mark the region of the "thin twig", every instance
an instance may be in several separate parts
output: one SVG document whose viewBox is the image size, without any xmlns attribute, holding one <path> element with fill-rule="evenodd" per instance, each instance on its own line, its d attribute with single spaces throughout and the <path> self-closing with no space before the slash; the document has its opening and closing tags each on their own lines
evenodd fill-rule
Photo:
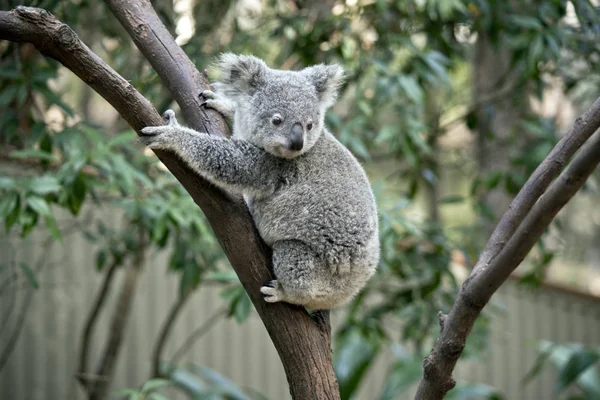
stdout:
<svg viewBox="0 0 600 400">
<path fill-rule="evenodd" d="M 152 364 L 153 366 L 152 377 L 162 377 L 160 363 L 165 344 L 175 324 L 175 321 L 189 298 L 192 290 L 188 288 L 183 294 L 179 296 L 177 300 L 173 305 L 168 313 L 166 318 L 162 326 L 157 340 L 152 353 Z"/>
<path fill-rule="evenodd" d="M 115 308 L 110 326 L 109 335 L 105 348 L 103 352 L 102 360 L 97 369 L 96 375 L 108 378 L 104 381 L 96 381 L 89 392 L 89 396 L 90 400 L 102 400 L 107 398 L 110 382 L 114 373 L 117 358 L 122 342 L 126 326 L 133 302 L 137 282 L 144 266 L 147 250 L 145 247 L 145 233 L 143 228 L 139 226 L 138 233 L 137 246 L 132 264 L 127 269 L 124 281 Z"/>
<path fill-rule="evenodd" d="M 94 326 L 107 299 L 113 282 L 114 275 L 121 263 L 114 261 L 109 267 L 106 273 L 97 296 L 89 312 L 83 331 L 80 352 L 80 357 L 78 370 L 76 374 L 81 377 L 88 375 L 88 358 L 92 335 Z M 87 388 L 89 382 L 79 379 L 80 383 Z"/>
<path fill-rule="evenodd" d="M 195 343 L 198 340 L 217 324 L 215 323 L 222 318 L 227 312 L 227 308 L 223 307 L 210 316 L 201 326 L 197 328 L 186 338 L 184 342 L 181 346 L 174 354 L 171 359 L 171 364 L 176 364 L 189 350 Z"/>
<path fill-rule="evenodd" d="M 21 310 L 20 314 L 13 332 L 9 339 L 5 343 L 4 349 L 0 355 L 0 372 L 7 362 L 16 346 L 16 344 L 20 336 L 20 334 L 24 325 L 28 310 L 36 290 L 32 288 L 28 293 Z"/>
<path fill-rule="evenodd" d="M 504 246 L 512 236 L 531 208 L 536 202 L 573 155 L 589 138 L 600 126 L 600 98 L 598 98 L 587 112 L 576 120 L 569 132 L 565 135 L 536 169 L 516 196 L 496 227 L 486 245 L 471 275 L 473 277 L 486 267 L 493 258 L 497 256 Z"/>
</svg>

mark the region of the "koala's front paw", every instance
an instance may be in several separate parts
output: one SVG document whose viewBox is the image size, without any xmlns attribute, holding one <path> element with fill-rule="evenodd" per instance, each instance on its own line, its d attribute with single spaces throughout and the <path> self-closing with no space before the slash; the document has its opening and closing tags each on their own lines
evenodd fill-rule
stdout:
<svg viewBox="0 0 600 400">
<path fill-rule="evenodd" d="M 141 130 L 142 135 L 139 139 L 140 142 L 153 149 L 162 149 L 164 150 L 172 148 L 175 141 L 174 139 L 180 126 L 179 125 L 176 119 L 175 114 L 172 110 L 168 110 L 162 115 L 166 125 L 158 126 L 146 127 Z"/>
<path fill-rule="evenodd" d="M 199 95 L 205 100 L 203 104 L 205 107 L 213 109 L 223 115 L 226 119 L 231 120 L 233 119 L 234 111 L 234 104 L 228 99 L 224 96 L 210 90 L 205 90 Z M 218 83 L 215 83 L 214 86 L 217 87 Z"/>
<path fill-rule="evenodd" d="M 282 301 L 284 300 L 282 291 L 279 286 L 278 280 L 273 280 L 265 283 L 261 288 L 261 292 L 264 296 L 264 301 L 272 303 Z"/>
</svg>

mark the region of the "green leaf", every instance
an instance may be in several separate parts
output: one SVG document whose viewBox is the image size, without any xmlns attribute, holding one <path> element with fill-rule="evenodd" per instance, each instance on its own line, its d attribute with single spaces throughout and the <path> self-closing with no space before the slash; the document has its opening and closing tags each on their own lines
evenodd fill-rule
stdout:
<svg viewBox="0 0 600 400">
<path fill-rule="evenodd" d="M 579 351 L 572 354 L 567 363 L 561 371 L 557 385 L 557 392 L 561 392 L 574 381 L 584 372 L 600 360 L 600 352 L 588 351 Z"/>
<path fill-rule="evenodd" d="M 108 141 L 108 147 L 120 147 L 126 144 L 132 144 L 136 138 L 137 137 L 136 133 L 132 130 L 128 130 L 116 135 Z"/>
<path fill-rule="evenodd" d="M 38 90 L 51 104 L 54 104 L 61 108 L 65 113 L 72 117 L 74 114 L 73 110 L 65 103 L 62 100 L 58 95 L 46 87 L 39 87 Z"/>
<path fill-rule="evenodd" d="M 0 218 L 4 218 L 11 214 L 18 205 L 19 201 L 19 195 L 15 192 L 11 192 L 4 194 L 0 200 Z"/>
<path fill-rule="evenodd" d="M 28 264 L 22 263 L 20 263 L 19 266 L 21 270 L 24 274 L 30 284 L 34 289 L 38 289 L 39 285 L 36 277 L 35 274 Z"/>
<path fill-rule="evenodd" d="M 144 392 L 147 392 L 155 390 L 159 388 L 165 387 L 171 385 L 171 383 L 169 380 L 161 379 L 153 379 L 144 383 L 141 390 Z"/>
<path fill-rule="evenodd" d="M 102 250 L 98 252 L 96 256 L 96 269 L 99 271 L 101 271 L 106 263 L 107 259 L 106 251 Z"/>
<path fill-rule="evenodd" d="M 446 397 L 449 400 L 465 400 L 488 399 L 501 399 L 499 392 L 496 388 L 485 384 L 475 383 L 477 384 L 467 383 L 459 383 L 456 387 L 449 392 Z"/>
<path fill-rule="evenodd" d="M 0 177 L 0 189 L 12 189 L 16 188 L 16 182 L 14 178 L 2 177 Z"/>
<path fill-rule="evenodd" d="M 18 220 L 20 216 L 21 211 L 20 202 L 21 204 L 20 197 L 17 195 L 16 205 L 13 205 L 12 211 L 8 212 L 8 213 L 5 218 L 5 227 L 7 234 L 10 229 Z"/>
<path fill-rule="evenodd" d="M 521 383 L 523 386 L 527 384 L 534 378 L 539 374 L 554 349 L 554 345 L 550 342 L 542 341 L 539 347 L 539 354 L 533 366 L 529 372 L 523 377 Z"/>
<path fill-rule="evenodd" d="M 37 196 L 31 196 L 27 198 L 27 205 L 37 213 L 41 215 L 46 217 L 48 216 L 52 216 L 52 213 L 48 204 L 45 199 Z"/>
<path fill-rule="evenodd" d="M 191 366 L 191 370 L 199 375 L 207 381 L 218 388 L 224 394 L 226 394 L 228 399 L 235 400 L 247 400 L 249 399 L 239 387 L 229 379 L 223 375 L 214 370 L 192 362 Z"/>
<path fill-rule="evenodd" d="M 421 86 L 417 83 L 416 79 L 410 76 L 401 76 L 397 78 L 400 86 L 401 86 L 405 93 L 413 102 L 418 104 L 422 103 L 423 95 Z"/>
<path fill-rule="evenodd" d="M 439 201 L 439 203 L 444 204 L 452 204 L 459 203 L 465 201 L 465 199 L 463 196 L 459 195 L 451 195 L 443 197 Z"/>
<path fill-rule="evenodd" d="M 11 66 L 9 67 L 5 67 L 5 69 L 1 70 L 0 71 L 0 78 L 3 78 L 9 80 L 16 80 L 21 78 L 22 74 Z"/>
<path fill-rule="evenodd" d="M 169 400 L 169 398 L 160 393 L 156 392 L 152 392 L 154 393 L 150 393 L 147 398 L 150 400 Z"/>
<path fill-rule="evenodd" d="M 240 323 L 244 322 L 248 318 L 250 314 L 252 304 L 250 299 L 245 290 L 244 290 L 242 294 L 239 296 L 235 302 L 234 311 L 234 316 L 237 322 Z"/>
<path fill-rule="evenodd" d="M 111 395 L 114 396 L 137 395 L 139 392 L 139 390 L 132 388 L 124 388 L 112 392 Z"/>
<path fill-rule="evenodd" d="M 26 85 L 22 85 L 18 87 L 18 88 L 16 96 L 17 104 L 22 105 L 24 105 L 28 95 L 28 88 Z"/>
<path fill-rule="evenodd" d="M 516 15 L 510 16 L 510 21 L 516 25 L 520 27 L 534 30 L 538 30 L 542 29 L 542 23 L 537 19 L 532 17 Z"/>
<path fill-rule="evenodd" d="M 10 152 L 10 157 L 22 159 L 32 158 L 51 162 L 55 160 L 55 157 L 51 154 L 47 152 L 30 148 L 31 149 L 18 150 Z"/>
<path fill-rule="evenodd" d="M 374 341 L 366 339 L 357 329 L 352 329 L 345 332 L 338 337 L 335 355 L 334 366 L 339 383 L 341 399 L 351 399 L 357 390 L 361 381 L 373 364 L 373 361 L 380 349 L 381 342 Z"/>
<path fill-rule="evenodd" d="M 51 193 L 55 193 L 61 189 L 61 185 L 57 178 L 49 175 L 45 175 L 43 176 L 34 178 L 30 181 L 28 186 L 31 191 L 37 194 L 43 195 Z"/>
<path fill-rule="evenodd" d="M 206 274 L 206 279 L 210 280 L 214 280 L 219 282 L 228 283 L 232 282 L 239 283 L 238 275 L 232 270 L 228 270 L 226 271 L 211 271 Z"/>
<path fill-rule="evenodd" d="M 78 214 L 85 199 L 87 192 L 87 184 L 85 179 L 82 173 L 78 173 L 70 188 L 69 195 L 69 199 L 68 204 L 69 208 L 74 215 Z"/>
<path fill-rule="evenodd" d="M 491 190 L 498 186 L 504 175 L 502 171 L 495 171 L 497 172 L 490 173 L 484 180 L 484 185 L 487 190 Z"/>
<path fill-rule="evenodd" d="M 13 100 L 16 96 L 19 86 L 17 85 L 12 85 L 5 87 L 0 93 L 0 106 L 6 106 L 13 101 Z"/>
<path fill-rule="evenodd" d="M 50 215 L 45 217 L 46 228 L 47 228 L 50 234 L 55 240 L 60 241 L 61 241 L 61 233 L 56 222 L 54 215 Z"/>
<path fill-rule="evenodd" d="M 200 282 L 200 270 L 196 264 L 187 261 L 184 265 L 180 283 L 180 295 L 182 295 L 186 292 L 188 288 L 191 289 L 196 288 Z"/>
</svg>

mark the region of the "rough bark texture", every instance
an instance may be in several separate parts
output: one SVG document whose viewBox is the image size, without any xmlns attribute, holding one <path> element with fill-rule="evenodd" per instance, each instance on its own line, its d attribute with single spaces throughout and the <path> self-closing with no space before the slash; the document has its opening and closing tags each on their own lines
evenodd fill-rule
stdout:
<svg viewBox="0 0 600 400">
<path fill-rule="evenodd" d="M 577 120 L 571 130 L 555 147 L 529 179 L 513 201 L 497 226 L 481 255 L 471 275 L 462 286 L 456 301 L 448 315 L 439 312 L 440 334 L 431 353 L 423 362 L 424 375 L 419 386 L 415 399 L 422 400 L 443 399 L 446 394 L 455 384 L 452 373 L 475 321 L 483 308 L 495 292 L 521 262 L 537 241 L 557 213 L 578 190 L 600 162 L 600 133 L 597 132 L 588 145 L 576 156 L 567 170 L 546 189 L 575 152 L 600 128 L 600 97 L 595 102 L 590 110 Z"/>
<path fill-rule="evenodd" d="M 172 153 L 157 151 L 157 156 L 183 185 L 204 212 L 229 260 L 249 295 L 279 354 L 287 376 L 293 399 L 339 399 L 339 389 L 332 365 L 330 330 L 327 323 L 316 324 L 303 308 L 282 303 L 270 304 L 264 302 L 259 289 L 264 282 L 273 279 L 270 272 L 270 251 L 258 235 L 248 212 L 241 199 L 233 197 L 212 186 L 189 169 Z M 27 7 L 19 7 L 10 12 L 0 11 L 0 39 L 34 44 L 44 55 L 54 58 L 72 71 L 110 103 L 137 132 L 146 126 L 163 124 L 162 119 L 152 105 L 129 84 L 80 41 L 71 29 L 44 10 Z M 130 33 L 142 52 L 151 62 L 179 104 L 189 125 L 212 134 L 225 134 L 223 121 L 218 115 L 200 108 L 199 94 L 207 85 L 205 77 L 200 74 L 168 33 L 152 9 L 148 1 L 106 2 Z"/>
</svg>

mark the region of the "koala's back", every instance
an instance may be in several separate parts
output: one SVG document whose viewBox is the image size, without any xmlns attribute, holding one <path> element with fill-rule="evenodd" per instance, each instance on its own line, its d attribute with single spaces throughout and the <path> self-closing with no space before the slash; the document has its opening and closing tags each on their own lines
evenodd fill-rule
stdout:
<svg viewBox="0 0 600 400">
<path fill-rule="evenodd" d="M 282 185 L 272 195 L 260 198 L 247 199 L 249 207 L 261 236 L 270 245 L 281 240 L 299 240 L 305 243 L 329 265 L 327 266 L 341 275 L 352 270 L 352 277 L 365 282 L 372 275 L 378 262 L 379 254 L 377 211 L 373 195 L 366 174 L 359 163 L 346 148 L 341 145 L 331 134 L 325 131 L 313 148 L 305 154 L 292 160 L 282 160 Z M 343 280 L 336 280 L 341 285 L 348 284 Z"/>
</svg>

